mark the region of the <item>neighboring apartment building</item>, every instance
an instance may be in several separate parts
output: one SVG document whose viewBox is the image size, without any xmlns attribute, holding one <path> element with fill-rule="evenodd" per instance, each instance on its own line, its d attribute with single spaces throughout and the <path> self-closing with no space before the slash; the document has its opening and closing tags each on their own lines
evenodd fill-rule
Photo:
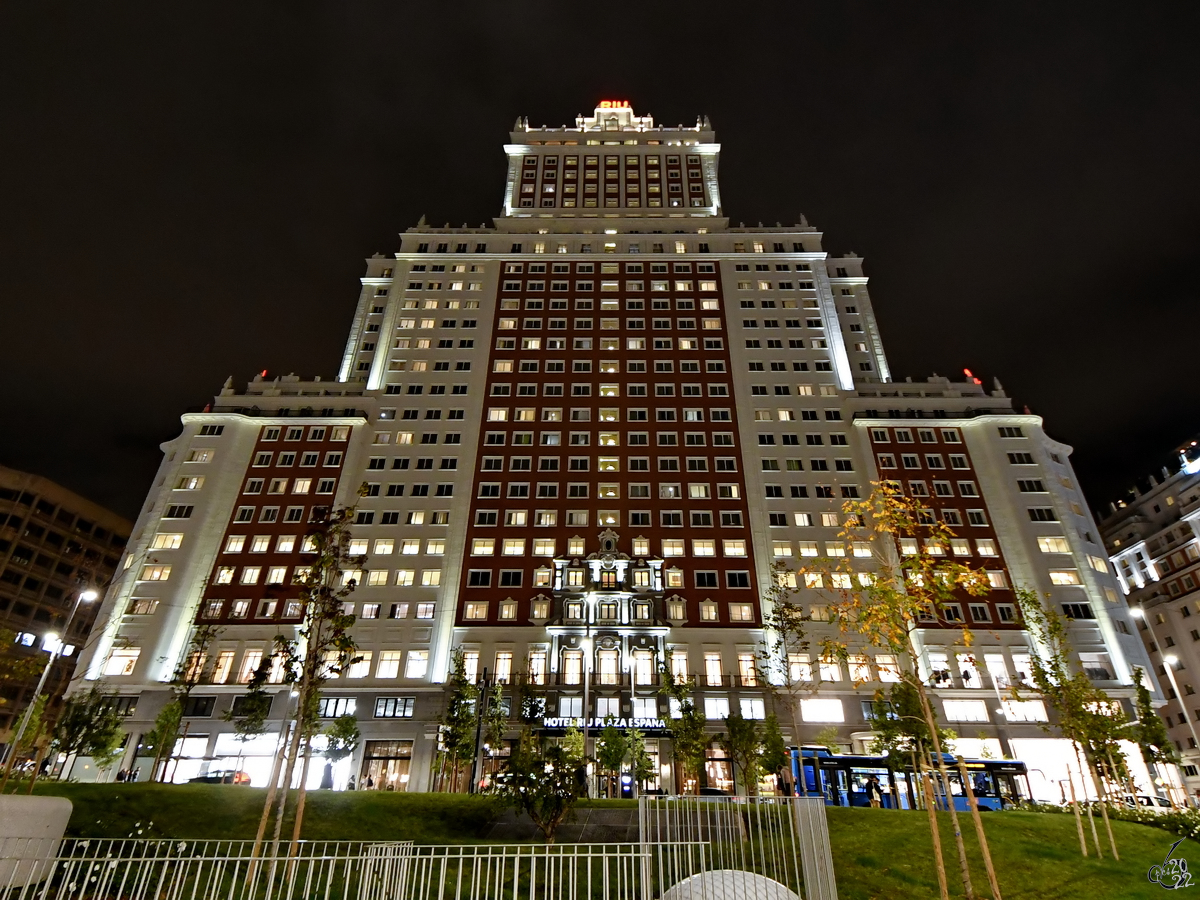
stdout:
<svg viewBox="0 0 1200 900">
<path fill-rule="evenodd" d="M 521 120 L 505 148 L 509 162 L 502 211 L 491 228 L 409 228 L 394 255 L 370 258 L 337 380 L 255 379 L 243 389 L 228 383 L 210 407 L 184 416 L 131 542 L 128 575 L 106 597 L 107 637 L 82 664 L 88 678 L 141 697 L 129 728 L 148 729 L 198 623 L 222 628 L 205 661 L 207 683 L 191 695 L 179 777 L 236 764 L 265 779 L 275 734 L 242 745 L 222 718 L 280 629 L 293 630 L 302 613 L 290 578 L 305 561 L 304 528 L 314 506 L 358 503 L 354 550 L 364 558 L 352 599 L 363 660 L 326 690 L 322 715 L 357 714 L 364 748 L 337 776 L 411 791 L 430 788 L 450 654 L 462 649 L 469 672 L 508 683 L 526 671 L 547 704 L 541 727 L 556 735 L 571 721 L 630 720 L 647 730 L 665 790 L 679 789 L 669 750 L 668 705 L 654 690 L 659 660 L 697 678 L 697 698 L 716 732 L 731 709 L 760 719 L 772 706 L 754 665 L 773 567 L 832 552 L 845 500 L 869 495 L 872 481 L 896 478 L 960 531 L 951 553 L 990 572 L 994 593 L 959 610 L 976 627 L 976 647 L 957 645 L 957 630 L 926 629 L 921 666 L 938 681 L 940 711 L 968 755 L 1012 753 L 1046 775 L 1034 788 L 1055 799 L 1069 749 L 1039 729 L 1047 714 L 1039 700 L 1011 703 L 1001 693 L 1030 671 L 1030 647 L 1012 599 L 1012 584 L 1034 587 L 1073 617 L 1072 634 L 1090 673 L 1122 700 L 1131 696 L 1131 665 L 1145 664 L 1062 446 L 1045 435 L 1038 416 L 1015 413 L 1001 390 L 988 393 L 975 381 L 892 382 L 860 258 L 830 256 L 813 226 L 730 227 L 716 177 L 720 150 L 709 124 L 667 129 L 612 102 L 566 128 L 533 128 Z M 845 747 L 862 749 L 871 736 L 866 709 L 875 689 L 891 679 L 896 660 L 864 650 L 849 669 L 808 656 L 788 662 L 821 686 L 803 701 L 797 743 L 833 726 Z M 708 780 L 727 787 L 731 769 L 715 749 Z M 799 583 L 798 601 L 820 607 L 824 594 Z M 289 700 L 280 688 L 275 729 Z"/>
<path fill-rule="evenodd" d="M 1200 446 L 1193 440 L 1179 450 L 1179 467 L 1173 474 L 1164 467 L 1160 477 L 1150 476 L 1123 500 L 1112 504 L 1100 523 L 1108 553 L 1130 607 L 1137 620 L 1152 665 L 1169 702 L 1160 710 L 1181 758 L 1183 775 L 1190 795 L 1200 798 L 1200 743 L 1196 724 L 1200 719 L 1200 696 L 1196 693 L 1200 680 L 1200 593 L 1197 582 L 1200 577 Z"/>
<path fill-rule="evenodd" d="M 81 594 L 91 591 L 101 595 L 112 579 L 132 528 L 132 523 L 45 478 L 0 466 L 0 627 L 14 633 L 15 643 L 4 654 L 48 661 L 53 645 L 47 643 L 47 634 L 63 642 L 60 654 L 47 678 L 45 690 L 51 694 L 51 710 L 59 705 L 80 649 L 85 646 L 101 603 L 80 601 Z M 32 698 L 39 676 L 30 679 L 5 683 L 0 688 L 0 735 L 7 739 Z"/>
</svg>

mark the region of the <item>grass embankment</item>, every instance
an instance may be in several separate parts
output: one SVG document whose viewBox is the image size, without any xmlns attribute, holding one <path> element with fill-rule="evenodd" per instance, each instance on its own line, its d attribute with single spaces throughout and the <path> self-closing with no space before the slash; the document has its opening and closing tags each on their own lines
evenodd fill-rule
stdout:
<svg viewBox="0 0 1200 900">
<path fill-rule="evenodd" d="M 1074 817 L 1009 811 L 985 814 L 985 824 L 1005 900 L 1096 900 L 1101 897 L 1144 898 L 1161 896 L 1161 887 L 1146 880 L 1149 867 L 1162 861 L 1176 837 L 1163 830 L 1126 822 L 1112 822 L 1122 860 L 1113 861 L 1105 841 L 1103 859 L 1080 857 Z M 262 806 L 264 791 L 234 786 L 184 785 L 47 784 L 37 792 L 68 797 L 75 805 L 69 833 L 82 837 L 252 838 Z M 481 840 L 500 807 L 490 798 L 461 795 L 310 791 L 303 835 L 308 840 L 412 840 L 422 843 L 467 843 Z M 883 810 L 830 808 L 827 815 L 841 900 L 870 900 L 874 898 L 937 898 L 926 814 Z M 965 840 L 971 857 L 973 882 L 979 896 L 991 895 L 969 817 L 963 817 Z M 942 813 L 942 837 L 952 897 L 963 895 L 949 818 Z M 1186 840 L 1175 853 L 1200 867 L 1200 842 Z M 596 806 L 630 806 L 632 801 L 593 801 Z"/>
<path fill-rule="evenodd" d="M 118 837 L 216 839 L 254 839 L 265 798 L 265 789 L 226 785 L 89 784 L 51 783 L 36 788 L 38 794 L 64 796 L 75 805 L 67 834 L 77 837 Z M 413 794 L 371 791 L 357 792 L 311 791 L 307 795 L 303 839 L 359 841 L 408 840 L 430 844 L 471 842 L 481 839 L 501 809 L 491 797 L 446 794 Z M 290 837 L 293 822 L 287 817 L 284 833 Z"/>
</svg>

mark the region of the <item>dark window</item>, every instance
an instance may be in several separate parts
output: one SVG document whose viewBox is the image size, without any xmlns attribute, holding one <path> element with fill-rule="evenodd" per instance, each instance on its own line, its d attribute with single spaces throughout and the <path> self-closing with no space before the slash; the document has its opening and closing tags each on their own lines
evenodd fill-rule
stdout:
<svg viewBox="0 0 1200 900">
<path fill-rule="evenodd" d="M 216 696 L 190 696 L 184 702 L 182 715 L 185 717 L 211 717 L 215 704 Z"/>
</svg>

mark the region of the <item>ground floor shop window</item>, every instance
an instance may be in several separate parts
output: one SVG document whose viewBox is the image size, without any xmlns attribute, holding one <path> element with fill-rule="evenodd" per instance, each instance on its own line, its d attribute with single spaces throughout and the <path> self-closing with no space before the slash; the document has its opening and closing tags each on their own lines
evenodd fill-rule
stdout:
<svg viewBox="0 0 1200 900">
<path fill-rule="evenodd" d="M 375 790 L 406 791 L 409 783 L 414 742 L 410 740 L 396 740 L 394 741 L 366 741 L 360 777 L 360 789 Z"/>
</svg>

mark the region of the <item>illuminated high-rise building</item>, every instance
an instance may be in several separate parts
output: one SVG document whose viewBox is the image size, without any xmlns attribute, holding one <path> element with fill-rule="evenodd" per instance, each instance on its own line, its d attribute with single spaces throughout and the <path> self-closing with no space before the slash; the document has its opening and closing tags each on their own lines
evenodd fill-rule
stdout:
<svg viewBox="0 0 1200 900">
<path fill-rule="evenodd" d="M 205 685 L 191 692 L 180 776 L 241 761 L 256 779 L 266 778 L 274 736 L 240 745 L 223 719 L 278 631 L 294 629 L 302 610 L 291 577 L 305 562 L 304 533 L 314 506 L 357 504 L 354 549 L 363 559 L 352 600 L 362 661 L 327 685 L 321 715 L 357 714 L 364 748 L 337 777 L 410 789 L 430 788 L 448 666 L 458 650 L 470 675 L 512 685 L 523 677 L 544 705 L 535 725 L 556 734 L 572 720 L 633 722 L 647 730 L 665 791 L 680 789 L 669 751 L 670 708 L 656 690 L 659 664 L 696 678 L 696 698 L 716 732 L 730 711 L 760 719 L 773 708 L 755 660 L 763 646 L 764 599 L 783 566 L 837 551 L 843 502 L 869 495 L 873 481 L 896 478 L 962 535 L 947 552 L 989 572 L 994 591 L 953 611 L 978 634 L 975 647 L 957 645 L 959 631 L 933 625 L 922 633 L 922 671 L 936 683 L 942 718 L 962 735 L 962 753 L 1045 757 L 1053 768 L 1070 753 L 1039 728 L 1048 713 L 1038 700 L 1012 702 L 1005 692 L 1030 671 L 1030 646 L 1012 597 L 1014 583 L 1035 588 L 1072 617 L 1075 644 L 1114 697 L 1130 696 L 1131 664 L 1143 659 L 1062 445 L 1043 434 L 1039 417 L 1016 413 L 1000 389 L 988 393 L 974 379 L 893 382 L 860 258 L 830 256 L 814 226 L 731 227 L 718 184 L 719 146 L 709 123 L 665 128 L 613 101 L 566 128 L 535 128 L 520 119 L 504 149 L 509 161 L 500 214 L 488 228 L 415 226 L 402 235 L 398 252 L 369 259 L 340 370 L 333 381 L 257 377 L 243 388 L 228 384 L 205 412 L 185 414 L 130 546 L 130 575 L 108 595 L 109 638 L 86 663 L 88 677 L 141 697 L 130 731 L 149 728 L 198 624 L 221 629 L 204 655 Z M 832 725 L 847 750 L 870 742 L 869 701 L 898 663 L 866 647 L 845 667 L 814 652 L 787 661 L 816 686 L 784 720 L 789 741 L 807 742 Z M 794 597 L 820 617 L 823 592 L 800 581 Z M 707 776 L 728 787 L 730 768 L 716 753 Z M 289 702 L 282 688 L 273 713 L 276 727 Z M 168 563 L 170 580 L 138 577 Z M 514 728 L 520 711 L 509 686 Z"/>
</svg>

